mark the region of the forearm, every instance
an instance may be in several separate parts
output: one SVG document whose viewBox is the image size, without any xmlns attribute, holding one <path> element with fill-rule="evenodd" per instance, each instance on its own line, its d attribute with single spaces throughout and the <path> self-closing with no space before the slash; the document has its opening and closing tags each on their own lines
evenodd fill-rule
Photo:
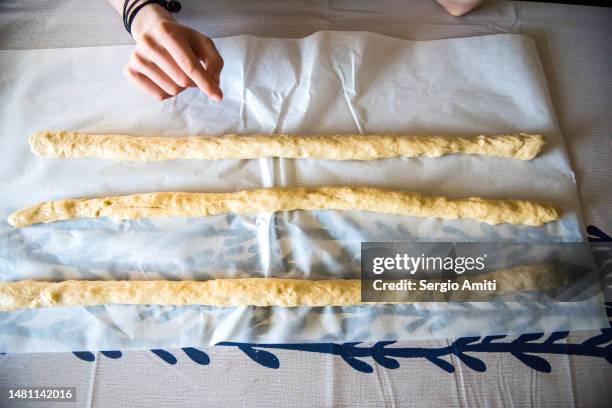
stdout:
<svg viewBox="0 0 612 408">
<path fill-rule="evenodd" d="M 134 37 L 136 40 L 143 33 L 160 21 L 167 20 L 175 21 L 171 13 L 158 4 L 149 4 L 141 9 L 138 13 L 132 24 L 131 30 Z M 125 0 L 107 0 L 110 4 L 117 12 L 119 15 L 123 15 L 123 9 Z M 138 0 L 128 0 L 131 5 L 134 1 L 138 2 Z"/>
<path fill-rule="evenodd" d="M 116 11 L 120 14 L 122 14 L 123 4 L 124 4 L 124 0 L 107 0 Z"/>
</svg>

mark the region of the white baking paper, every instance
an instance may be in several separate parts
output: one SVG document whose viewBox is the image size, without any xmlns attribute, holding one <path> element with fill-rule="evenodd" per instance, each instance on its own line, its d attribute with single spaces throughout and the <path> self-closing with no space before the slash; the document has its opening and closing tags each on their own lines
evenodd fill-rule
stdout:
<svg viewBox="0 0 612 408">
<path fill-rule="evenodd" d="M 120 73 L 132 50 L 130 46 L 0 52 L 0 217 L 0 280 L 24 279 L 198 279 L 257 276 L 319 278 L 359 276 L 359 250 L 361 241 L 415 241 L 547 242 L 583 240 L 574 176 L 555 119 L 534 42 L 521 35 L 499 35 L 423 42 L 407 41 L 366 33 L 321 32 L 300 40 L 262 39 L 244 35 L 215 41 L 226 62 L 221 81 L 225 99 L 217 104 L 196 90 L 189 90 L 172 99 L 159 103 L 131 87 Z M 27 310 L 0 313 L 0 352 L 57 351 L 204 346 L 222 341 L 277 342 L 333 341 L 368 341 L 600 328 L 608 324 L 601 302 L 557 303 L 527 313 L 522 305 L 430 304 L 313 308 L 232 308 L 111 305 L 94 307 Z M 450 221 L 354 212 L 317 211 L 200 218 L 147 219 L 117 223 L 107 219 L 80 220 L 14 229 L 4 221 L 11 211 L 41 201 L 67 197 L 86 197 L 160 191 L 222 191 L 286 185 L 362 185 L 388 187 L 453 197 L 528 198 L 552 203 L 563 211 L 563 219 L 539 228 L 507 225 L 492 226 L 468 220 Z M 543 155 L 531 162 L 461 155 L 438 158 L 409 158 L 362 162 L 347 162 L 279 159 L 126 163 L 86 159 L 51 160 L 31 154 L 26 137 L 41 129 L 69 129 L 95 133 L 177 136 L 204 134 L 292 132 L 296 133 L 377 132 L 467 135 L 518 132 L 544 133 L 548 142 Z"/>
</svg>

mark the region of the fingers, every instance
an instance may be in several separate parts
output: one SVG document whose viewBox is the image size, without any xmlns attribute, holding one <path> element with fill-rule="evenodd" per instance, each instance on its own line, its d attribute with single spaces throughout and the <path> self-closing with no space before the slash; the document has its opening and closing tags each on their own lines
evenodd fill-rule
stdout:
<svg viewBox="0 0 612 408">
<path fill-rule="evenodd" d="M 149 79 L 165 92 L 166 94 L 174 96 L 184 90 L 184 87 L 180 86 L 163 71 L 158 65 L 142 56 L 138 52 L 134 52 L 128 64 L 134 71 L 143 75 Z"/>
<path fill-rule="evenodd" d="M 193 39 L 191 45 L 195 53 L 201 60 L 205 62 L 206 70 L 219 85 L 220 82 L 220 74 L 224 65 L 224 61 L 215 46 L 213 41 L 207 37 L 202 36 L 198 36 Z"/>
<path fill-rule="evenodd" d="M 136 71 L 127 64 L 124 70 L 125 76 L 137 86 L 154 97 L 159 100 L 163 100 L 168 98 L 172 96 L 167 93 L 153 81 L 144 75 Z"/>
<path fill-rule="evenodd" d="M 185 74 L 166 50 L 161 47 L 149 36 L 145 36 L 138 45 L 138 47 L 141 51 L 144 54 L 170 78 L 178 85 L 183 88 L 190 87 L 194 87 L 195 83 Z"/>
<path fill-rule="evenodd" d="M 219 85 L 223 61 L 212 40 L 196 31 L 172 21 L 167 20 L 154 25 L 146 32 L 139 36 L 137 49 L 133 54 L 126 68 L 126 74 L 133 82 L 158 98 L 163 99 L 178 94 L 187 87 L 196 86 L 204 93 L 216 101 L 220 101 L 224 97 Z"/>
<path fill-rule="evenodd" d="M 182 70 L 198 87 L 202 91 L 216 101 L 221 101 L 223 95 L 218 83 L 207 71 L 199 58 L 189 46 L 186 46 L 172 36 L 167 36 L 165 40 L 165 47 L 175 61 Z"/>
</svg>

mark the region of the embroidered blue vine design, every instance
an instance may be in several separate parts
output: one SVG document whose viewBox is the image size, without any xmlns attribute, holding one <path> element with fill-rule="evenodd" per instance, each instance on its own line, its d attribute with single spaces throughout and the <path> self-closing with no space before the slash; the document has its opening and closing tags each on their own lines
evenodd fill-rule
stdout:
<svg viewBox="0 0 612 408">
<path fill-rule="evenodd" d="M 392 341 L 378 342 L 371 346 L 359 346 L 359 343 L 343 343 L 256 344 L 227 342 L 221 342 L 216 346 L 236 347 L 257 363 L 265 367 L 276 369 L 280 367 L 280 360 L 270 350 L 290 350 L 339 356 L 354 369 L 363 373 L 372 373 L 375 368 L 363 358 L 372 358 L 374 362 L 387 369 L 395 369 L 400 367 L 399 358 L 424 358 L 448 373 L 453 373 L 455 369 L 452 358 L 448 361 L 442 358 L 453 356 L 470 369 L 480 372 L 486 371 L 487 367 L 484 361 L 467 353 L 509 353 L 528 367 L 539 372 L 550 373 L 552 368 L 549 362 L 540 355 L 545 354 L 570 355 L 603 358 L 612 364 L 612 328 L 605 328 L 598 334 L 581 343 L 558 343 L 569 335 L 567 331 L 551 333 L 543 342 L 544 333 L 523 334 L 511 341 L 500 341 L 507 336 L 465 337 L 457 339 L 449 346 L 436 348 L 414 347 L 388 347 L 397 342 Z M 203 365 L 210 364 L 210 357 L 204 352 L 194 348 L 183 348 L 182 351 L 194 362 Z M 167 363 L 173 365 L 178 361 L 175 355 L 165 350 L 150 350 Z M 95 355 L 90 352 L 74 352 L 76 356 L 86 361 L 95 361 Z M 120 358 L 122 353 L 116 351 L 110 352 L 106 351 L 100 353 L 110 358 Z M 609 313 L 612 308 L 612 303 L 607 305 Z"/>
<path fill-rule="evenodd" d="M 363 373 L 371 373 L 375 370 L 372 364 L 363 360 L 369 358 L 379 365 L 388 369 L 396 369 L 400 367 L 399 359 L 424 358 L 446 372 L 453 373 L 458 362 L 477 372 L 484 372 L 487 368 L 485 361 L 470 354 L 479 353 L 509 353 L 529 368 L 541 372 L 550 373 L 552 368 L 549 362 L 542 356 L 547 354 L 568 355 L 603 358 L 612 365 L 612 328 L 603 328 L 600 333 L 580 343 L 565 343 L 559 342 L 569 335 L 568 331 L 554 332 L 544 339 L 544 333 L 523 334 L 512 340 L 503 341 L 508 336 L 465 337 L 457 339 L 450 346 L 429 348 L 421 347 L 391 347 L 396 341 L 378 342 L 370 346 L 359 346 L 360 343 L 342 343 L 254 344 L 248 343 L 222 342 L 215 345 L 221 347 L 236 347 L 255 362 L 265 367 L 276 369 L 280 367 L 280 360 L 270 350 L 288 350 L 333 355 L 338 356 L 354 369 Z M 180 349 L 188 358 L 198 364 L 207 366 L 210 362 L 210 357 L 204 351 L 191 347 Z M 612 242 L 612 238 L 596 227 L 588 226 L 589 242 Z M 150 351 L 171 366 L 179 361 L 173 353 L 159 348 Z M 86 351 L 72 353 L 83 361 L 95 361 L 96 355 Z M 101 355 L 113 359 L 122 358 L 121 351 L 100 351 Z M 605 305 L 608 317 L 612 317 L 612 301 Z M 450 357 L 448 361 L 442 357 Z"/>
</svg>

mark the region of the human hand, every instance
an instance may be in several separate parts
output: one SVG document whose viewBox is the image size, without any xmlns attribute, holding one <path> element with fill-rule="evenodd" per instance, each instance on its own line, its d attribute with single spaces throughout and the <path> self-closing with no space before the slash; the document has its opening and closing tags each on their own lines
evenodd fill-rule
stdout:
<svg viewBox="0 0 612 408">
<path fill-rule="evenodd" d="M 212 40 L 197 31 L 177 23 L 167 11 L 158 5 L 153 4 L 143 8 L 136 16 L 132 25 L 132 33 L 137 44 L 136 48 L 124 69 L 125 75 L 135 84 L 159 100 L 164 100 L 180 93 L 188 87 L 197 87 L 215 101 L 222 101 L 223 95 L 220 86 L 220 74 L 224 63 Z"/>
</svg>

